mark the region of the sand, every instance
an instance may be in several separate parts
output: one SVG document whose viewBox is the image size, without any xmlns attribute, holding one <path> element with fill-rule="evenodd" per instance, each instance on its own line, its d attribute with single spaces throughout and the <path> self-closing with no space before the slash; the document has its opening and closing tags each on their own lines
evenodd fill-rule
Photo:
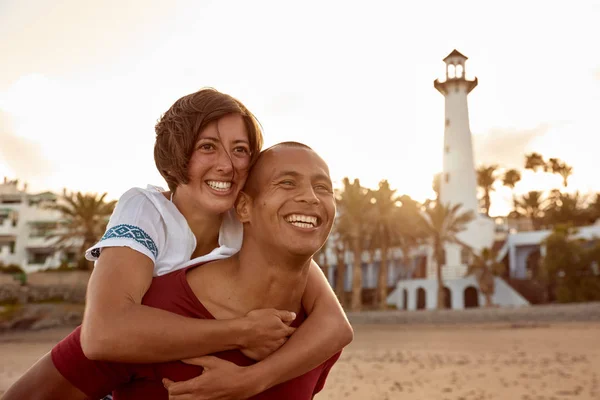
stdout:
<svg viewBox="0 0 600 400">
<path fill-rule="evenodd" d="M 315 398 L 319 400 L 332 399 L 368 400 L 401 399 L 454 399 L 458 400 L 485 399 L 519 399 L 523 400 L 562 399 L 600 399 L 600 323 L 570 323 L 529 327 L 502 325 L 453 326 L 435 327 L 396 325 L 355 325 L 355 339 L 332 370 L 324 390 Z M 7 334 L 0 336 L 0 394 L 34 362 L 71 330 L 65 329 L 53 329 L 45 331 Z"/>
</svg>

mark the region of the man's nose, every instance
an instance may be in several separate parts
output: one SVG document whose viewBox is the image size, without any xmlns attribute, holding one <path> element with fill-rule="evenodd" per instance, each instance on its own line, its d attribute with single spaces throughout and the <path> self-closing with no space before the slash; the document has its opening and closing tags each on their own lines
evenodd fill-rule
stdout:
<svg viewBox="0 0 600 400">
<path fill-rule="evenodd" d="M 296 201 L 304 202 L 310 204 L 318 204 L 320 201 L 314 190 L 312 186 L 304 186 L 301 190 L 297 197 Z"/>
</svg>

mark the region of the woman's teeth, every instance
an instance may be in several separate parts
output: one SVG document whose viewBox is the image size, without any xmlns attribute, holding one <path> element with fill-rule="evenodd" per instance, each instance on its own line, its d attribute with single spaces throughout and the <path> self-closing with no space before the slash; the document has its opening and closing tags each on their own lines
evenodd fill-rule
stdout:
<svg viewBox="0 0 600 400">
<path fill-rule="evenodd" d="M 206 181 L 207 185 L 211 187 L 213 189 L 219 191 L 226 191 L 230 189 L 231 187 L 231 182 L 217 181 Z"/>
</svg>

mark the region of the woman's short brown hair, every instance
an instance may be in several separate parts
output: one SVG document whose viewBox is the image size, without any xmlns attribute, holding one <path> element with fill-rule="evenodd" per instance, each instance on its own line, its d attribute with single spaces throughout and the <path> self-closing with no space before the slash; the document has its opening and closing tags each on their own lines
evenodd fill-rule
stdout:
<svg viewBox="0 0 600 400">
<path fill-rule="evenodd" d="M 156 136 L 154 155 L 156 166 L 173 193 L 179 185 L 189 183 L 188 166 L 200 133 L 209 123 L 230 114 L 237 114 L 242 116 L 247 130 L 251 157 L 251 166 L 258 156 L 263 144 L 263 139 L 261 127 L 254 115 L 238 100 L 228 95 L 211 88 L 205 88 L 183 97 L 176 101 L 167 112 L 163 115 L 155 126 Z"/>
</svg>

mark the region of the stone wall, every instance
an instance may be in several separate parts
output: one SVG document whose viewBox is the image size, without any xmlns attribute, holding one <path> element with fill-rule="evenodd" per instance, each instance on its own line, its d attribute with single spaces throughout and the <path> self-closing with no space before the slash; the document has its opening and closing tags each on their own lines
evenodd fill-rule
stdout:
<svg viewBox="0 0 600 400">
<path fill-rule="evenodd" d="M 16 283 L 15 279 L 14 279 L 13 275 L 9 274 L 0 273 L 0 287 L 4 285 L 11 285 Z"/>
<path fill-rule="evenodd" d="M 81 304 L 85 303 L 85 293 L 91 272 L 87 271 L 70 271 L 68 272 L 40 272 L 32 273 L 27 275 L 27 286 L 22 286 L 14 279 L 12 275 L 4 274 L 0 274 L 0 304 L 7 303 L 18 303 L 18 304 L 62 301 L 63 302 Z"/>
<path fill-rule="evenodd" d="M 0 304 L 22 304 L 31 303 L 54 302 L 62 302 L 78 304 L 82 304 L 85 302 L 86 286 L 80 286 L 63 285 L 45 286 L 32 285 L 22 286 L 13 284 L 0 286 Z"/>
<path fill-rule="evenodd" d="M 556 304 L 516 307 L 475 308 L 460 310 L 454 310 L 388 311 L 368 311 L 357 313 L 348 312 L 348 318 L 352 324 L 395 324 L 428 325 L 461 324 L 493 323 L 530 324 L 565 322 L 600 322 L 600 302 L 593 303 Z"/>
<path fill-rule="evenodd" d="M 44 286 L 63 285 L 80 286 L 86 287 L 92 271 L 73 270 L 75 271 L 63 272 L 38 272 L 27 274 L 27 282 L 29 285 Z"/>
<path fill-rule="evenodd" d="M 68 304 L 27 304 L 16 306 L 0 306 L 0 333 L 3 332 L 19 330 L 38 330 L 56 327 L 69 326 L 74 326 L 81 324 L 84 311 L 84 305 Z"/>
</svg>

